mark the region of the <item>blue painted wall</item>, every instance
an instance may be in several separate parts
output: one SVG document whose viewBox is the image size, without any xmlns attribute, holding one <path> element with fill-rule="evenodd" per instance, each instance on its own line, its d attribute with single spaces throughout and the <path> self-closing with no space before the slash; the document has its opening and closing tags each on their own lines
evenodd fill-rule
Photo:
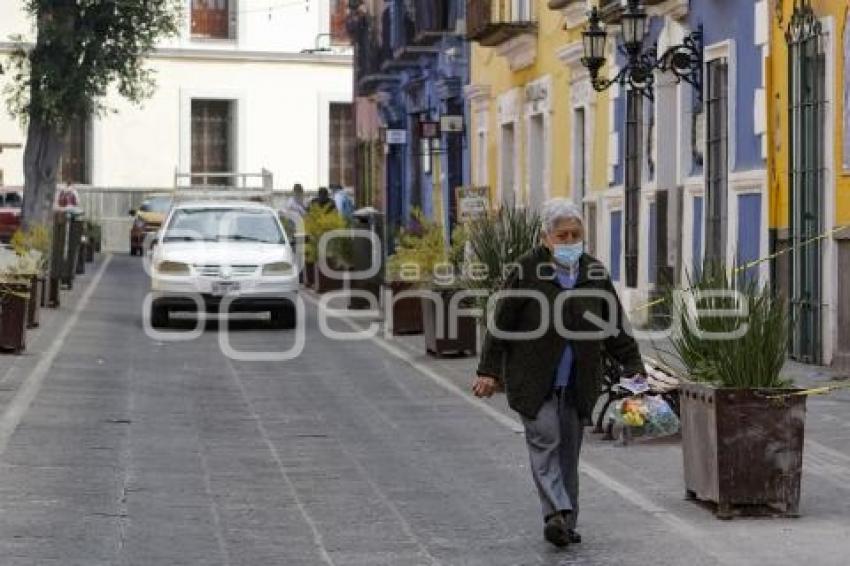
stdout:
<svg viewBox="0 0 850 566">
<path fill-rule="evenodd" d="M 694 278 L 699 278 L 701 274 L 702 263 L 703 259 L 702 254 L 704 229 L 703 212 L 703 197 L 695 197 L 693 200 L 693 223 L 692 246 L 692 254 L 693 262 L 691 268 L 691 276 Z"/>
<path fill-rule="evenodd" d="M 761 141 L 754 133 L 754 114 L 753 109 L 754 93 L 762 84 L 763 63 L 762 52 L 753 42 L 754 24 L 754 5 L 753 1 L 729 0 L 702 0 L 690 2 L 689 23 L 694 30 L 702 23 L 704 34 L 704 44 L 708 46 L 730 39 L 734 40 L 735 69 L 730 69 L 730 82 L 735 81 L 736 106 L 730 105 L 729 111 L 735 115 L 735 171 L 743 171 L 764 168 L 764 161 L 761 156 Z"/>
<path fill-rule="evenodd" d="M 620 281 L 620 269 L 622 253 L 622 229 L 623 211 L 614 211 L 610 213 L 611 227 L 610 252 L 611 264 L 609 268 L 611 275 L 612 281 Z"/>
<path fill-rule="evenodd" d="M 740 266 L 758 259 L 760 255 L 761 200 L 761 194 L 746 194 L 738 196 L 739 215 L 738 220 L 738 232 L 737 265 Z M 753 280 L 758 279 L 758 266 L 754 266 L 741 273 L 741 278 Z"/>
<path fill-rule="evenodd" d="M 735 68 L 730 70 L 730 83 L 734 83 L 735 91 L 734 102 L 730 99 L 729 111 L 735 117 L 735 131 L 729 133 L 731 138 L 734 134 L 734 171 L 744 171 L 764 168 L 765 162 L 761 155 L 761 140 L 754 133 L 754 114 L 752 110 L 755 92 L 762 84 L 763 63 L 761 49 L 753 44 L 754 24 L 754 6 L 751 0 L 691 0 L 687 26 L 694 30 L 703 25 L 704 42 L 706 46 L 734 39 Z M 615 128 L 619 135 L 620 144 L 618 165 L 614 169 L 614 185 L 622 185 L 624 181 L 625 129 L 625 90 L 621 89 L 620 95 L 615 101 Z M 644 44 L 648 46 L 654 42 L 663 26 L 663 18 L 653 17 L 650 23 L 650 30 Z M 617 63 L 621 68 L 625 63 L 624 56 L 617 54 Z M 701 173 L 700 168 L 695 168 L 694 174 Z"/>
<path fill-rule="evenodd" d="M 649 204 L 649 232 L 648 266 L 648 281 L 651 285 L 656 283 L 657 265 L 657 247 L 658 243 L 657 226 L 657 206 L 654 202 Z"/>
</svg>

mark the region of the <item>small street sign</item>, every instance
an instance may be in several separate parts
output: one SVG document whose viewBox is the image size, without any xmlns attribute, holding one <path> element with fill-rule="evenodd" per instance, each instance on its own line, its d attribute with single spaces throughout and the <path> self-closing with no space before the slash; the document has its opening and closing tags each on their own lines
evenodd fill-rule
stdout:
<svg viewBox="0 0 850 566">
<path fill-rule="evenodd" d="M 387 129 L 386 132 L 386 143 L 389 145 L 403 145 L 407 143 L 407 131 L 402 129 Z"/>
<path fill-rule="evenodd" d="M 456 188 L 457 196 L 458 219 L 462 222 L 486 216 L 489 209 L 489 187 L 484 186 L 480 187 L 470 187 L 462 186 Z"/>
<path fill-rule="evenodd" d="M 463 116 L 457 115 L 446 115 L 441 117 L 440 126 L 442 131 L 448 133 L 462 133 L 464 129 L 464 121 Z"/>
<path fill-rule="evenodd" d="M 440 127 L 440 122 L 434 121 L 423 121 L 419 123 L 420 129 L 420 137 L 423 139 L 436 139 L 440 138 L 441 134 Z"/>
</svg>

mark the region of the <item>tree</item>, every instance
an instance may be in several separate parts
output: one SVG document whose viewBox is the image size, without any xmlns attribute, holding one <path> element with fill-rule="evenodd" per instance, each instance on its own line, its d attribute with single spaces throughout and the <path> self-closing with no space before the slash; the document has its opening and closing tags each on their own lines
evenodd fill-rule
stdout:
<svg viewBox="0 0 850 566">
<path fill-rule="evenodd" d="M 153 72 L 145 66 L 145 60 L 159 40 L 179 33 L 181 18 L 181 0 L 21 0 L 36 23 L 37 34 L 34 46 L 17 49 L 11 57 L 13 82 L 9 91 L 9 110 L 27 123 L 27 139 L 24 154 L 25 189 L 22 222 L 25 227 L 48 223 L 52 209 L 64 136 L 68 126 L 73 120 L 107 112 L 105 97 L 111 88 L 133 103 L 140 103 L 151 95 L 155 86 Z M 19 37 L 19 45 L 26 46 Z"/>
</svg>

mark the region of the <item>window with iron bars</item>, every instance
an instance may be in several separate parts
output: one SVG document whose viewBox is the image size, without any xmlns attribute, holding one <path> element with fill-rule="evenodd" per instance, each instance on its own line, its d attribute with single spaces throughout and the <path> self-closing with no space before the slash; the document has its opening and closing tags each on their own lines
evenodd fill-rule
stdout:
<svg viewBox="0 0 850 566">
<path fill-rule="evenodd" d="M 624 256 L 625 264 L 626 286 L 633 288 L 638 286 L 640 211 L 641 177 L 641 171 L 643 104 L 642 96 L 638 91 L 628 90 L 626 98 L 625 175 L 625 252 Z"/>
<path fill-rule="evenodd" d="M 706 200 L 705 221 L 706 225 L 705 254 L 705 263 L 716 263 L 724 261 L 727 241 L 728 161 L 728 61 L 724 58 L 711 61 L 707 64 L 706 87 L 706 103 L 707 125 L 705 182 L 706 182 Z"/>
</svg>

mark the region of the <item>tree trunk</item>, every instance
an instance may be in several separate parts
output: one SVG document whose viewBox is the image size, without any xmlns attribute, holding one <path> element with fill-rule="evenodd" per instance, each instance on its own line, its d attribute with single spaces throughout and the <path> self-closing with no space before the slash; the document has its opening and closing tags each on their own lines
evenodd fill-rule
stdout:
<svg viewBox="0 0 850 566">
<path fill-rule="evenodd" d="M 21 224 L 25 230 L 37 225 L 46 225 L 50 222 L 57 182 L 58 168 L 64 142 L 62 133 L 56 126 L 50 125 L 37 118 L 30 116 L 27 139 L 24 155 L 24 163 L 25 185 Z"/>
</svg>

